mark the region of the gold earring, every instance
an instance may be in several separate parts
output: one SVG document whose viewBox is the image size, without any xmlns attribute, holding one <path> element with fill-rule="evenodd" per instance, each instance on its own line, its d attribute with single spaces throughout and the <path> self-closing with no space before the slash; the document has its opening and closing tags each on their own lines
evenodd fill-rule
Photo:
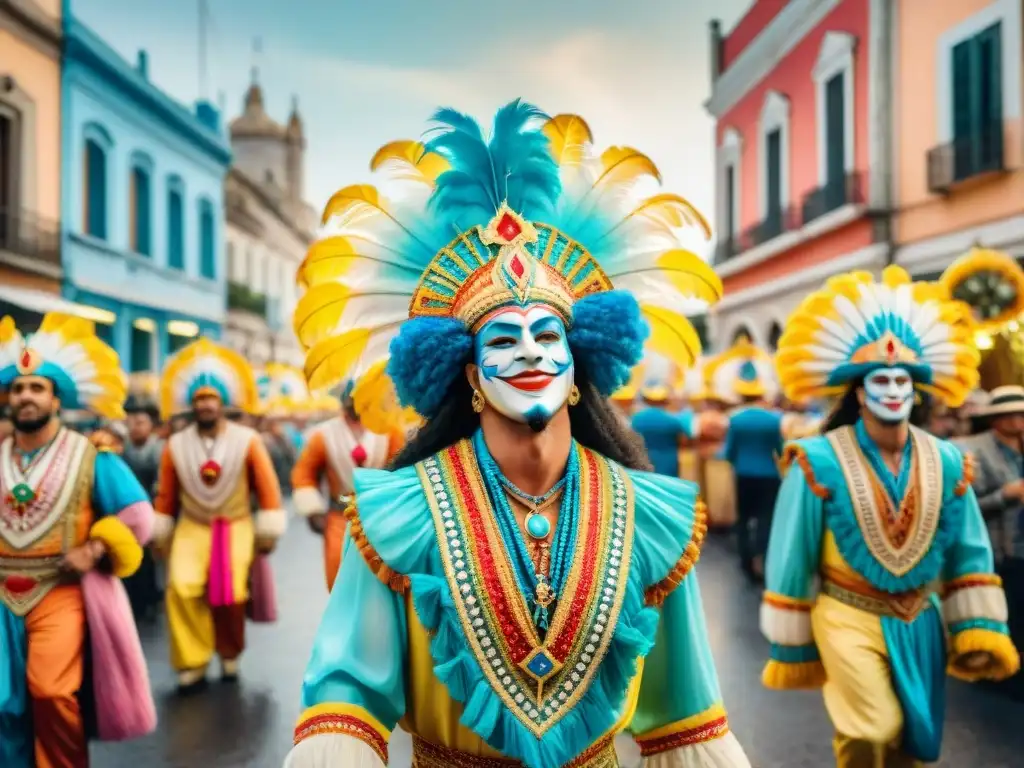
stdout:
<svg viewBox="0 0 1024 768">
<path fill-rule="evenodd" d="M 485 400 L 481 391 L 474 388 L 473 390 L 473 394 L 471 403 L 473 411 L 478 414 L 483 413 L 485 406 Z"/>
<path fill-rule="evenodd" d="M 577 386 L 574 383 L 568 397 L 568 404 L 571 406 L 576 406 L 580 402 L 581 398 L 581 394 Z"/>
</svg>

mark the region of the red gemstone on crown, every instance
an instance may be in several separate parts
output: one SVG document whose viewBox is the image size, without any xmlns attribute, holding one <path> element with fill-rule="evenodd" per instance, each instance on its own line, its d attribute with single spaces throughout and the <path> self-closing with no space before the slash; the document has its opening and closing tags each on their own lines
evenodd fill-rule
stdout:
<svg viewBox="0 0 1024 768">
<path fill-rule="evenodd" d="M 212 485 L 216 483 L 221 474 L 221 466 L 215 460 L 211 459 L 205 462 L 200 468 L 200 476 L 203 482 L 208 485 Z"/>
<path fill-rule="evenodd" d="M 517 254 L 511 261 L 510 267 L 517 279 L 521 279 L 525 272 L 525 267 Z"/>
<path fill-rule="evenodd" d="M 895 360 L 896 354 L 896 346 L 893 340 L 889 339 L 886 345 L 886 352 L 888 360 L 891 361 Z"/>
<path fill-rule="evenodd" d="M 522 233 L 522 228 L 512 215 L 505 213 L 500 219 L 496 229 L 498 234 L 507 241 L 511 242 Z"/>
<path fill-rule="evenodd" d="M 27 368 L 31 365 L 32 359 L 31 355 L 28 349 L 24 349 L 22 353 L 20 360 L 21 365 L 25 368 Z"/>
</svg>

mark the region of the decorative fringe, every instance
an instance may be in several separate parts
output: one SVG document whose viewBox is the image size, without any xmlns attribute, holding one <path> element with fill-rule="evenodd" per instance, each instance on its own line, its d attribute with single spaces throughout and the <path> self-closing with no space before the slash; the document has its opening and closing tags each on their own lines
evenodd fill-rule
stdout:
<svg viewBox="0 0 1024 768">
<path fill-rule="evenodd" d="M 971 487 L 975 474 L 975 462 L 971 454 L 965 454 L 963 458 L 963 474 L 961 479 L 954 488 L 954 494 L 958 497 L 964 496 Z"/>
<path fill-rule="evenodd" d="M 967 682 L 975 682 L 981 680 L 1004 680 L 1016 674 L 1020 668 L 1020 657 L 1009 636 L 1003 633 L 981 628 L 971 628 L 955 634 L 952 639 L 952 648 L 946 671 L 952 677 Z M 990 662 L 982 668 L 974 669 L 962 665 L 963 657 L 974 653 L 982 653 L 990 655 Z"/>
<path fill-rule="evenodd" d="M 811 464 L 804 447 L 798 444 L 789 444 L 784 449 L 782 460 L 782 465 L 788 469 L 795 462 L 803 472 L 806 481 L 811 492 L 817 497 L 823 500 L 829 500 L 832 494 L 830 490 L 816 480 Z"/>
<path fill-rule="evenodd" d="M 691 538 L 679 560 L 666 577 L 656 584 L 648 588 L 645 593 L 645 601 L 648 606 L 660 607 L 671 593 L 678 587 L 699 559 L 702 547 L 708 528 L 707 506 L 702 500 L 698 499 L 694 508 L 694 522 Z"/>
<path fill-rule="evenodd" d="M 817 689 L 822 687 L 826 680 L 825 671 L 821 661 L 794 663 L 785 663 L 769 659 L 762 673 L 762 684 L 769 689 L 778 690 L 796 690 Z"/>
<path fill-rule="evenodd" d="M 356 501 L 354 498 L 344 511 L 344 516 L 348 520 L 350 528 L 350 535 L 370 569 L 377 577 L 381 581 L 391 589 L 396 592 L 403 595 L 408 592 L 410 584 L 409 577 L 398 573 L 389 567 L 379 555 L 366 536 L 359 515 Z"/>
</svg>

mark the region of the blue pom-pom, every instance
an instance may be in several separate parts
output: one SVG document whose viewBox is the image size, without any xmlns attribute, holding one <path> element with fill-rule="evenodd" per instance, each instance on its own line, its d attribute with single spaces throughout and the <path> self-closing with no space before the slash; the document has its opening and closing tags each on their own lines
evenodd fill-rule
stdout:
<svg viewBox="0 0 1024 768">
<path fill-rule="evenodd" d="M 576 364 L 603 396 L 609 396 L 629 382 L 632 369 L 643 358 L 643 349 L 649 330 L 642 318 L 639 305 L 633 295 L 623 291 L 608 291 L 584 297 L 574 304 L 573 325 L 567 337 Z"/>
<path fill-rule="evenodd" d="M 424 418 L 430 419 L 437 413 L 451 384 L 463 371 L 466 364 L 471 361 L 473 345 L 472 337 L 462 322 L 448 318 L 420 317 L 403 323 L 398 336 L 391 343 L 387 371 L 393 382 L 402 406 L 411 407 Z"/>
</svg>

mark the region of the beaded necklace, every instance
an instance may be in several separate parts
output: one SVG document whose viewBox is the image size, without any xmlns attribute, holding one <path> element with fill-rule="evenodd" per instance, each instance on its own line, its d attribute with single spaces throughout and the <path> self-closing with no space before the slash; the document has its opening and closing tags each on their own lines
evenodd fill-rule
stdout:
<svg viewBox="0 0 1024 768">
<path fill-rule="evenodd" d="M 561 502 L 559 516 L 550 550 L 550 575 L 545 575 L 537 569 L 505 491 L 512 484 L 504 476 L 487 449 L 482 432 L 478 430 L 474 437 L 474 446 L 499 530 L 508 550 L 517 582 L 521 591 L 534 605 L 533 621 L 542 632 L 548 630 L 551 607 L 564 588 L 575 550 L 579 513 L 579 464 L 577 448 L 573 442 L 564 478 L 546 495 L 548 499 L 561 488 L 565 489 Z"/>
</svg>

